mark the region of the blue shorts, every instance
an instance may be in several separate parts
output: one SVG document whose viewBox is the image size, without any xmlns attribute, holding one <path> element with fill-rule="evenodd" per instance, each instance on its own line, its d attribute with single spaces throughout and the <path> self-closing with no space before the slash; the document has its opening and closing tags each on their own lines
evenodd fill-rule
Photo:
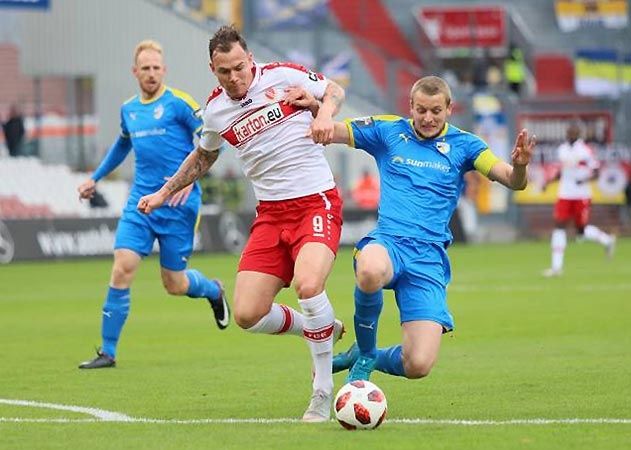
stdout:
<svg viewBox="0 0 631 450">
<path fill-rule="evenodd" d="M 195 228 L 198 215 L 198 208 L 193 208 L 186 206 L 181 206 L 174 208 L 164 206 L 157 211 L 149 215 L 145 215 L 139 212 L 134 208 L 125 207 L 117 228 L 114 249 L 129 249 L 144 257 L 151 253 L 154 242 L 157 238 L 159 244 L 160 258 L 160 263 L 163 268 L 174 271 L 180 271 L 186 268 L 188 259 L 192 252 L 193 248 Z M 170 208 L 167 214 L 165 208 Z"/>
<path fill-rule="evenodd" d="M 450 331 L 454 328 L 454 322 L 446 301 L 446 288 L 451 278 L 450 264 L 445 247 L 439 243 L 410 238 L 392 236 L 373 231 L 356 245 L 358 252 L 368 243 L 379 244 L 386 248 L 393 265 L 393 280 L 383 288 L 394 290 L 396 302 L 400 312 L 400 323 L 421 320 L 427 320 L 436 322 L 442 326 L 445 332 Z"/>
</svg>

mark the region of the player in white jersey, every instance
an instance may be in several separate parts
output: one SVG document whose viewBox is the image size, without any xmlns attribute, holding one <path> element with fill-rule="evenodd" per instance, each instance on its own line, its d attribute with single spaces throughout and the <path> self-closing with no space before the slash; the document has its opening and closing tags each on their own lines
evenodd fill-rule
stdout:
<svg viewBox="0 0 631 450">
<path fill-rule="evenodd" d="M 337 192 L 331 171 L 324 157 L 324 147 L 313 142 L 310 134 L 326 144 L 332 141 L 334 124 L 332 119 L 344 98 L 344 90 L 335 83 L 298 65 L 284 63 L 256 64 L 240 32 L 230 26 L 224 26 L 217 31 L 209 43 L 210 67 L 220 84 L 209 97 L 204 113 L 204 126 L 199 146 L 181 166 L 176 174 L 157 192 L 139 199 L 138 210 L 148 214 L 172 195 L 203 175 L 217 159 L 222 141 L 226 141 L 235 147 L 245 175 L 252 181 L 258 204 L 257 215 L 239 263 L 234 296 L 234 320 L 242 328 L 253 333 L 302 335 L 307 339 L 312 354 L 314 370 L 313 393 L 310 404 L 303 416 L 303 421 L 320 422 L 329 420 L 333 390 L 332 367 L 332 345 L 344 331 L 342 323 L 336 320 L 325 290 L 325 282 L 332 268 L 339 243 L 342 221 L 342 201 Z M 288 88 L 300 86 L 322 101 L 315 119 L 310 111 L 293 106 L 283 100 Z M 283 287 L 288 287 L 292 281 L 303 313 L 273 301 Z"/>
<path fill-rule="evenodd" d="M 566 229 L 570 221 L 574 222 L 579 239 L 593 240 L 604 246 L 609 257 L 613 256 L 616 238 L 604 232 L 595 226 L 589 224 L 592 193 L 590 182 L 598 176 L 599 163 L 594 156 L 592 150 L 580 137 L 580 126 L 573 122 L 566 131 L 566 141 L 557 148 L 560 169 L 553 181 L 559 179 L 558 197 L 554 209 L 555 228 L 551 237 L 551 267 L 544 271 L 543 275 L 547 277 L 558 276 L 562 274 L 564 259 L 564 254 L 567 242 Z"/>
</svg>

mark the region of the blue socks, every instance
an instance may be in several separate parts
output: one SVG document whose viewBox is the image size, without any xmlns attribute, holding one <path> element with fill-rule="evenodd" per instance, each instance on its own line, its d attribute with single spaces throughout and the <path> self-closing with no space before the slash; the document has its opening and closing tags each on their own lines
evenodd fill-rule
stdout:
<svg viewBox="0 0 631 450">
<path fill-rule="evenodd" d="M 383 306 L 383 292 L 381 289 L 374 293 L 366 293 L 362 291 L 356 285 L 354 294 L 355 302 L 355 312 L 354 321 L 356 337 L 359 349 L 361 355 L 376 358 L 376 370 L 392 375 L 405 377 L 402 356 L 402 345 L 397 345 L 382 349 L 377 349 L 376 345 L 378 320 Z"/>
<path fill-rule="evenodd" d="M 103 308 L 102 325 L 102 351 L 114 358 L 116 354 L 116 347 L 124 324 L 129 313 L 130 299 L 130 289 L 117 289 L 110 286 L 106 298 Z"/>
<path fill-rule="evenodd" d="M 354 291 L 355 307 L 354 324 L 357 342 L 361 355 L 373 358 L 377 357 L 377 351 L 376 344 L 378 320 L 383 306 L 383 294 L 381 289 L 374 293 L 366 293 L 362 291 L 356 286 Z"/>
<path fill-rule="evenodd" d="M 402 351 L 402 345 L 396 345 L 394 346 L 378 350 L 377 355 L 377 359 L 375 369 L 381 372 L 392 375 L 405 377 L 403 363 L 401 355 Z"/>
<path fill-rule="evenodd" d="M 186 275 L 189 281 L 189 287 L 186 296 L 193 298 L 203 298 L 216 299 L 220 297 L 220 287 L 217 282 L 208 279 L 200 272 L 194 269 L 190 269 L 186 271 Z"/>
<path fill-rule="evenodd" d="M 102 351 L 113 358 L 115 358 L 117 344 L 124 325 L 129 313 L 130 303 L 130 289 L 118 289 L 109 287 L 103 308 L 102 325 Z M 205 298 L 216 299 L 220 297 L 220 287 L 217 282 L 207 279 L 198 270 L 187 270 L 186 272 L 189 282 L 189 286 L 187 296 L 194 298 Z"/>
</svg>

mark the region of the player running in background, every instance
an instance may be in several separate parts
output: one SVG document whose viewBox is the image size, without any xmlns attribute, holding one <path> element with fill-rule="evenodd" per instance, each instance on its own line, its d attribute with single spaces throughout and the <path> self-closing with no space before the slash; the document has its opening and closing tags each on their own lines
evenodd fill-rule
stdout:
<svg viewBox="0 0 631 450">
<path fill-rule="evenodd" d="M 512 154 L 512 166 L 498 159 L 480 138 L 447 123 L 452 107 L 451 91 L 446 82 L 434 75 L 419 79 L 413 86 L 410 94 L 411 120 L 395 116 L 375 116 L 335 123 L 333 141 L 364 150 L 375 158 L 380 174 L 381 191 L 377 228 L 357 243 L 354 265 L 356 278 L 354 323 L 357 342 L 346 352 L 336 355 L 333 362 L 334 372 L 351 368 L 346 381 L 369 379 L 372 370 L 409 378 L 420 378 L 428 375 L 438 356 L 442 334 L 453 329 L 453 320 L 446 303 L 446 288 L 452 276 L 446 250 L 452 240 L 449 223 L 461 193 L 464 173 L 473 169 L 513 190 L 523 190 L 527 185 L 526 171 L 535 143 L 524 129 L 518 134 Z M 383 301 L 383 288 L 394 290 L 399 311 L 403 337 L 403 344 L 379 349 L 376 345 L 377 328 Z M 295 90 L 288 95 L 289 102 L 316 110 L 318 106 L 312 98 L 303 91 Z"/>
<path fill-rule="evenodd" d="M 94 195 L 97 182 L 118 167 L 133 148 L 135 152 L 135 175 L 129 198 L 118 224 L 114 249 L 114 262 L 102 317 L 102 346 L 93 360 L 82 363 L 78 368 L 91 369 L 115 366 L 117 344 L 124 324 L 129 312 L 131 285 L 142 258 L 151 252 L 155 239 L 159 241 L 162 284 L 169 294 L 207 299 L 214 313 L 217 326 L 221 329 L 228 327 L 230 311 L 221 284 L 218 280 L 210 280 L 197 270 L 185 268 L 193 247 L 194 233 L 200 205 L 200 188 L 196 185 L 191 185 L 168 199 L 168 204 L 148 217 L 137 211 L 136 206 L 141 197 L 158 189 L 176 170 L 194 148 L 194 135 L 199 132 L 202 122 L 196 113 L 200 107 L 187 93 L 163 85 L 163 80 L 166 70 L 161 46 L 156 41 L 144 40 L 137 45 L 134 54 L 133 74 L 138 81 L 140 93 L 125 102 L 121 108 L 121 134 L 90 178 L 78 187 L 80 198 L 87 199 Z"/>
<path fill-rule="evenodd" d="M 557 199 L 554 209 L 554 216 L 555 226 L 551 238 L 551 267 L 543 271 L 543 275 L 547 277 L 561 276 L 563 270 L 564 254 L 567 243 L 566 227 L 573 221 L 579 238 L 598 242 L 605 247 L 608 256 L 612 257 L 615 249 L 616 237 L 608 234 L 593 225 L 588 224 L 590 216 L 591 202 L 592 195 L 590 182 L 598 177 L 599 164 L 595 157 L 591 148 L 580 138 L 581 132 L 580 126 L 576 123 L 572 123 L 566 130 L 566 141 L 559 146 L 557 150 L 560 168 L 555 177 L 544 185 L 544 190 L 551 181 L 559 180 Z"/>
<path fill-rule="evenodd" d="M 344 98 L 344 90 L 333 82 L 298 65 L 287 63 L 258 64 L 254 61 L 245 41 L 235 28 L 224 25 L 209 41 L 210 67 L 220 85 L 211 93 L 203 115 L 204 127 L 199 146 L 186 160 L 175 175 L 157 192 L 141 199 L 137 208 L 148 214 L 177 192 L 204 174 L 216 162 L 223 139 L 235 147 L 245 175 L 251 180 L 258 201 L 257 214 L 239 263 L 234 296 L 234 318 L 240 327 L 252 333 L 301 335 L 307 339 L 312 355 L 314 368 L 313 393 L 310 404 L 303 416 L 303 421 L 318 422 L 329 420 L 333 392 L 332 365 L 332 345 L 343 333 L 342 322 L 335 321 L 333 309 L 325 290 L 325 282 L 332 268 L 338 247 L 342 223 L 342 201 L 337 192 L 332 173 L 324 156 L 324 148 L 306 136 L 308 130 L 322 142 L 330 142 L 333 132 L 333 117 Z M 310 111 L 284 103 L 285 90 L 291 86 L 300 86 L 322 101 L 317 117 L 313 118 Z M 292 281 L 303 313 L 273 301 L 283 287 L 288 287 Z"/>
</svg>

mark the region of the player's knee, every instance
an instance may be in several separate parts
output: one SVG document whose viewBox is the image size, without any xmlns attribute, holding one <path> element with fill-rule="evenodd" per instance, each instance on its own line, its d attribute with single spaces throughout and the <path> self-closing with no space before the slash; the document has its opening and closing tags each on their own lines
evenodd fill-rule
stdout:
<svg viewBox="0 0 631 450">
<path fill-rule="evenodd" d="M 111 277 L 111 281 L 114 286 L 128 286 L 130 283 L 134 273 L 134 267 L 130 265 L 120 264 L 115 264 L 113 267 Z"/>
<path fill-rule="evenodd" d="M 261 314 L 257 311 L 249 309 L 239 307 L 239 304 L 235 302 L 233 314 L 234 320 L 238 326 L 246 331 L 256 325 L 266 314 Z"/>
<path fill-rule="evenodd" d="M 411 357 L 404 358 L 404 368 L 406 377 L 412 379 L 416 379 L 423 378 L 429 375 L 433 366 L 433 361 L 426 358 L 421 355 Z"/>
<path fill-rule="evenodd" d="M 165 290 L 168 294 L 178 296 L 186 294 L 187 290 L 186 286 L 182 283 L 169 279 L 163 279 L 163 286 Z"/>
<path fill-rule="evenodd" d="M 307 275 L 296 275 L 294 279 L 294 288 L 299 299 L 308 299 L 314 297 L 319 294 L 324 290 L 323 281 L 316 276 L 309 274 Z"/>
<path fill-rule="evenodd" d="M 358 265 L 356 272 L 356 278 L 358 287 L 365 292 L 373 292 L 383 287 L 383 281 L 386 276 L 386 270 L 385 266 L 382 267 L 378 265 L 369 264 Z"/>
</svg>

